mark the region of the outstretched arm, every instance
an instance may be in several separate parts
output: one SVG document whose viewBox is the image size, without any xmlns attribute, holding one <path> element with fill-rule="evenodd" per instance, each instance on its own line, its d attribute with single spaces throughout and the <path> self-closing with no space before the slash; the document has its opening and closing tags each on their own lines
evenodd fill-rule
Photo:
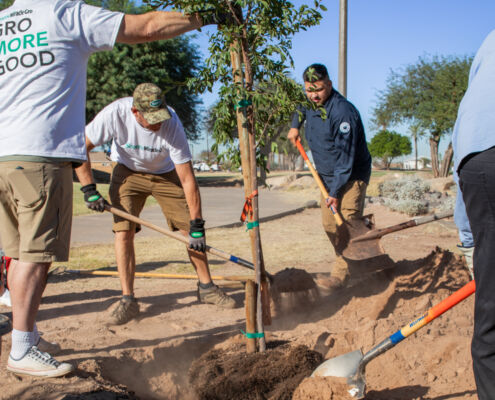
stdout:
<svg viewBox="0 0 495 400">
<path fill-rule="evenodd" d="M 134 44 L 174 38 L 182 34 L 199 28 L 204 25 L 203 21 L 199 14 L 189 15 L 185 15 L 179 12 L 159 11 L 153 11 L 138 15 L 125 14 L 116 41 L 120 43 Z"/>
</svg>

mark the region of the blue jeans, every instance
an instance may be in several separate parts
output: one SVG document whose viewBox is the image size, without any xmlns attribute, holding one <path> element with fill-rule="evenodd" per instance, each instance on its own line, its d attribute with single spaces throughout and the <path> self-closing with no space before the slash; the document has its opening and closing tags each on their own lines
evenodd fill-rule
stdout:
<svg viewBox="0 0 495 400">
<path fill-rule="evenodd" d="M 456 173 L 454 173 L 454 180 L 457 184 L 457 191 L 455 208 L 454 213 L 454 221 L 458 229 L 459 238 L 464 248 L 465 247 L 474 247 L 474 242 L 473 237 L 467 214 L 466 209 L 458 181 L 458 177 Z"/>
</svg>

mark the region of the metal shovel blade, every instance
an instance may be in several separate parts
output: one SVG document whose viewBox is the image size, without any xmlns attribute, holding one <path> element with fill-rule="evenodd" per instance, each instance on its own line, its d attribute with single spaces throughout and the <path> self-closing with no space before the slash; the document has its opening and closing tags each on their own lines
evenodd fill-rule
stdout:
<svg viewBox="0 0 495 400">
<path fill-rule="evenodd" d="M 362 353 L 359 349 L 354 351 L 329 359 L 325 361 L 316 368 L 313 372 L 311 376 L 314 377 L 319 376 L 323 377 L 327 376 L 347 378 L 353 377 L 356 373 L 359 365 L 363 357 Z"/>
<path fill-rule="evenodd" d="M 340 225 L 338 232 L 342 239 L 343 247 L 341 251 L 344 257 L 353 260 L 364 260 L 371 259 L 385 255 L 379 238 L 375 239 L 367 240 L 363 242 L 354 242 L 354 238 L 366 235 L 374 231 L 373 215 L 369 215 L 362 218 L 356 218 L 347 220 L 341 227 Z"/>
<path fill-rule="evenodd" d="M 328 377 L 347 378 L 347 383 L 349 387 L 348 393 L 357 399 L 364 399 L 365 395 L 365 390 L 366 384 L 364 379 L 363 354 L 359 349 L 330 359 L 324 362 L 313 371 L 311 377 Z"/>
</svg>

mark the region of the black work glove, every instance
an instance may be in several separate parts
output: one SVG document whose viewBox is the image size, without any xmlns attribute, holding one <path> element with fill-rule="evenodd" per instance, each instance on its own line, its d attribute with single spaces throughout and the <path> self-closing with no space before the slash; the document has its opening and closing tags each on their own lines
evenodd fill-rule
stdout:
<svg viewBox="0 0 495 400">
<path fill-rule="evenodd" d="M 204 253 L 206 250 L 205 229 L 204 228 L 205 221 L 201 219 L 195 219 L 190 221 L 189 244 L 189 248 Z"/>
<path fill-rule="evenodd" d="M 87 207 L 92 210 L 100 212 L 104 212 L 105 208 L 106 201 L 96 189 L 96 184 L 92 183 L 84 186 L 80 189 L 84 194 L 84 200 Z"/>
</svg>

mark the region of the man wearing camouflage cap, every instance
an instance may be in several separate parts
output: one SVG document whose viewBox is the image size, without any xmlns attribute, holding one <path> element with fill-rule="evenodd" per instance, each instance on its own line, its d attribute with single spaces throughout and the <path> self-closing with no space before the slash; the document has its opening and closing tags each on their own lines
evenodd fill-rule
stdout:
<svg viewBox="0 0 495 400">
<path fill-rule="evenodd" d="M 159 87 L 150 83 L 144 83 L 137 86 L 132 97 L 128 97 L 117 100 L 105 107 L 85 129 L 87 151 L 111 141 L 111 160 L 117 163 L 113 170 L 109 193 L 112 205 L 136 216 L 142 211 L 147 197 L 152 195 L 159 204 L 171 230 L 179 230 L 189 237 L 188 255 L 198 275 L 198 300 L 228 308 L 236 306 L 234 300 L 226 295 L 212 282 L 207 262 L 204 223 L 202 218 L 200 193 L 192 168 L 191 155 L 183 127 L 175 111 L 166 104 L 164 96 Z M 116 307 L 112 307 L 109 323 L 113 325 L 124 324 L 138 315 L 139 306 L 133 292 L 135 265 L 134 236 L 141 226 L 114 215 L 115 248 L 117 263 L 123 294 Z M 91 172 L 89 156 L 88 161 L 76 170 L 87 206 L 95 211 L 103 211 L 105 202 L 97 190 Z"/>
</svg>

